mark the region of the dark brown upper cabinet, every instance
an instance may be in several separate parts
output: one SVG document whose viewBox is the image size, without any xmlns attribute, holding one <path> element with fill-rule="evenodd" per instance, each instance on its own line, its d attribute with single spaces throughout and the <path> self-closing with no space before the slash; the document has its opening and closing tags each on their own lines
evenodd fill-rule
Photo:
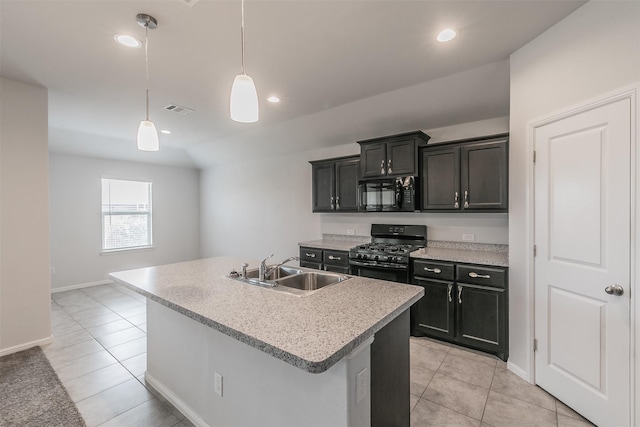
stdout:
<svg viewBox="0 0 640 427">
<path fill-rule="evenodd" d="M 457 212 L 508 212 L 508 133 L 486 137 L 469 139 L 429 145 L 420 149 L 420 171 L 421 211 Z"/>
<path fill-rule="evenodd" d="M 430 138 L 429 136 L 420 131 L 416 131 L 402 134 L 372 139 L 358 142 L 361 146 L 360 166 L 362 179 L 417 175 L 418 169 L 418 162 L 417 149 L 425 145 Z"/>
<path fill-rule="evenodd" d="M 349 156 L 345 157 L 315 161 L 310 162 L 312 165 L 312 208 L 313 212 L 354 212 L 358 211 L 358 187 L 360 160 L 360 156 Z"/>
</svg>

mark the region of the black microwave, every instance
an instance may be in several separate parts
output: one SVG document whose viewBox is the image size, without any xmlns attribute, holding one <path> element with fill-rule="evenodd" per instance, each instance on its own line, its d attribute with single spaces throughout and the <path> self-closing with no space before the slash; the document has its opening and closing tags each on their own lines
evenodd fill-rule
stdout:
<svg viewBox="0 0 640 427">
<path fill-rule="evenodd" d="M 413 176 L 406 177 L 386 178 L 362 181 L 359 182 L 359 210 L 373 212 L 396 211 L 412 212 L 416 210 L 416 178 Z"/>
</svg>

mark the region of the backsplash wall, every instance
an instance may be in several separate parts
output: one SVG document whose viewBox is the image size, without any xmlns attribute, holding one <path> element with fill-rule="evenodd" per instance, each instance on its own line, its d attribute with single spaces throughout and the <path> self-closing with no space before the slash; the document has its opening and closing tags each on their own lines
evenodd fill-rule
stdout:
<svg viewBox="0 0 640 427">
<path fill-rule="evenodd" d="M 347 235 L 352 234 L 359 236 L 370 236 L 371 224 L 376 223 L 386 224 L 427 225 L 427 237 L 429 241 L 435 240 L 444 241 L 464 241 L 463 234 L 473 235 L 475 243 L 508 244 L 509 239 L 508 230 L 508 213 L 494 214 L 483 214 L 459 213 L 449 214 L 415 213 L 356 213 L 352 214 L 321 214 L 321 234 Z"/>
</svg>

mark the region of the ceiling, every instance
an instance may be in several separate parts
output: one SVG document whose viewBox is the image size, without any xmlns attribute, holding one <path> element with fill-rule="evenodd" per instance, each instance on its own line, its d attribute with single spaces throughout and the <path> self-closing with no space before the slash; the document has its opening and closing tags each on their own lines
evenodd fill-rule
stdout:
<svg viewBox="0 0 640 427">
<path fill-rule="evenodd" d="M 165 0 L 157 1 L 115 0 L 0 0 L 0 76 L 49 88 L 49 141 L 51 150 L 93 156 L 189 166 L 207 167 L 225 162 L 332 146 L 392 133 L 431 128 L 508 115 L 509 91 L 508 56 L 585 3 L 581 0 L 436 1 L 370 0 L 245 0 L 246 70 L 256 83 L 261 105 L 259 123 L 239 124 L 229 119 L 229 97 L 233 77 L 241 71 L 240 38 L 240 0 Z M 170 129 L 171 135 L 160 134 L 160 152 L 141 152 L 135 149 L 136 128 L 145 115 L 145 77 L 144 48 L 127 48 L 113 42 L 114 33 L 127 33 L 144 41 L 144 30 L 136 22 L 137 13 L 147 13 L 158 19 L 158 28 L 149 31 L 150 117 L 159 129 Z M 435 41 L 438 31 L 448 27 L 454 28 L 459 36 L 448 44 Z M 182 115 L 162 109 L 172 103 L 195 110 L 191 115 Z M 270 104 L 265 99 L 274 94 L 283 100 L 278 104 Z"/>
</svg>

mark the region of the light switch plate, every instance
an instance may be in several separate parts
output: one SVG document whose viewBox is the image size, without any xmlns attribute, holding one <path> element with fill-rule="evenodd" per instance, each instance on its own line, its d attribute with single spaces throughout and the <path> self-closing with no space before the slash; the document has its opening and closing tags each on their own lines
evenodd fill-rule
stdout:
<svg viewBox="0 0 640 427">
<path fill-rule="evenodd" d="M 353 229 L 347 229 L 347 235 L 353 235 L 355 234 L 355 230 Z"/>
<path fill-rule="evenodd" d="M 475 235 L 473 234 L 463 234 L 462 236 L 462 240 L 465 241 L 475 241 Z"/>
<path fill-rule="evenodd" d="M 214 390 L 217 395 L 222 396 L 223 392 L 223 379 L 222 375 L 216 372 L 214 372 Z"/>
</svg>

